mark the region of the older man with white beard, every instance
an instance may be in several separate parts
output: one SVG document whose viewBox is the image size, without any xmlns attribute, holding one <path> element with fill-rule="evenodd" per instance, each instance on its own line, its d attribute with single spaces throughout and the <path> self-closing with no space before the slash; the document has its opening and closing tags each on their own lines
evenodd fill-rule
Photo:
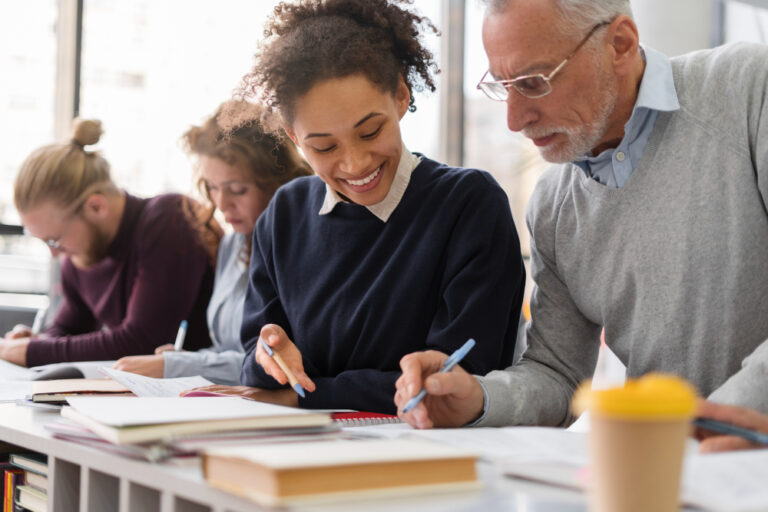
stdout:
<svg viewBox="0 0 768 512">
<path fill-rule="evenodd" d="M 478 378 L 460 370 L 436 374 L 446 356 L 432 351 L 405 356 L 395 398 L 399 410 L 424 385 L 429 395 L 403 418 L 415 427 L 519 424 L 566 425 L 572 421 L 568 403 L 577 385 L 594 371 L 603 328 L 607 344 L 627 366 L 629 377 L 652 371 L 670 372 L 689 379 L 704 397 L 768 411 L 768 395 L 759 383 L 766 378 L 768 350 L 760 345 L 768 336 L 768 217 L 765 199 L 768 195 L 768 46 L 735 44 L 670 59 L 640 44 L 628 0 L 490 0 L 483 27 L 483 43 L 491 65 L 478 86 L 492 98 L 506 103 L 508 127 L 532 139 L 545 159 L 557 164 L 542 176 L 528 206 L 534 289 L 527 335 L 529 348 L 517 365 Z"/>
</svg>

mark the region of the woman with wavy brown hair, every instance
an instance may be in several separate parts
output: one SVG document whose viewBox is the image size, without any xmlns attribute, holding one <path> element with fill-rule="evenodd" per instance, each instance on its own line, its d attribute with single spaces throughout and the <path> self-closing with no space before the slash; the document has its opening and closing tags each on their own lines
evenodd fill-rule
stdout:
<svg viewBox="0 0 768 512">
<path fill-rule="evenodd" d="M 278 188 L 294 178 L 312 173 L 291 141 L 264 130 L 259 123 L 260 107 L 245 102 L 231 101 L 222 105 L 215 114 L 200 126 L 192 126 L 183 137 L 188 152 L 196 158 L 201 191 L 208 201 L 208 210 L 195 225 L 203 239 L 216 238 L 216 224 L 212 221 L 215 210 L 219 210 L 232 232 L 224 236 L 218 246 L 214 287 L 207 311 L 207 321 L 213 345 L 208 349 L 196 351 L 175 351 L 172 344 L 157 347 L 155 355 L 126 357 L 118 361 L 115 368 L 154 377 L 176 377 L 201 375 L 216 383 L 238 384 L 244 355 L 240 335 L 252 233 L 255 223 Z M 236 109 L 244 119 L 239 126 L 231 127 L 220 122 L 223 109 Z"/>
</svg>

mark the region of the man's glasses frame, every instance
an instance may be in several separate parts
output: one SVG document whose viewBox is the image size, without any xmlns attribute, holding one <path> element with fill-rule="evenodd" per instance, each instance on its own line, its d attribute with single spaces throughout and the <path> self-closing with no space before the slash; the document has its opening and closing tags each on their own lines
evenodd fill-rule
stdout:
<svg viewBox="0 0 768 512">
<path fill-rule="evenodd" d="M 71 227 L 78 216 L 79 213 L 85 203 L 83 199 L 77 206 L 70 215 L 70 219 L 67 222 L 61 234 L 55 238 L 40 238 L 48 247 L 55 250 L 59 250 L 62 246 L 62 242 L 61 242 L 68 233 Z M 24 235 L 34 237 L 25 226 L 23 229 Z"/>
<path fill-rule="evenodd" d="M 477 85 L 477 88 L 486 94 L 490 99 L 503 102 L 507 101 L 509 94 L 509 88 L 512 87 L 523 96 L 529 98 L 539 98 L 550 94 L 552 90 L 551 82 L 567 63 L 599 28 L 610 24 L 613 21 L 604 21 L 594 26 L 586 35 L 572 52 L 557 66 L 553 70 L 548 76 L 540 73 L 521 76 L 513 79 L 498 80 L 494 81 L 493 80 L 485 81 L 491 70 L 487 70 Z"/>
</svg>

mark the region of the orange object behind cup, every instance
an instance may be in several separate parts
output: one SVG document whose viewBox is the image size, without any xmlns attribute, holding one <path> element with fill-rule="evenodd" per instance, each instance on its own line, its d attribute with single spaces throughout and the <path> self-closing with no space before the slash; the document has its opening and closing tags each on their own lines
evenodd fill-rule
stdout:
<svg viewBox="0 0 768 512">
<path fill-rule="evenodd" d="M 685 443 L 690 431 L 696 405 L 696 393 L 688 383 L 677 377 L 659 374 L 650 374 L 640 379 L 629 380 L 624 387 L 598 390 L 592 390 L 588 383 L 581 386 L 574 397 L 574 409 L 580 412 L 586 410 L 590 411 L 590 453 L 592 468 L 592 478 L 589 494 L 589 510 L 593 512 L 674 512 L 679 510 L 679 492 Z"/>
</svg>

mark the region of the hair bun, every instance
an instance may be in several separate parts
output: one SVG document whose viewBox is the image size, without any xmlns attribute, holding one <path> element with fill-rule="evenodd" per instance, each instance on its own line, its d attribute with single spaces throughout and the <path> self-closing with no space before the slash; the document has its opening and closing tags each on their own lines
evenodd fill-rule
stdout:
<svg viewBox="0 0 768 512">
<path fill-rule="evenodd" d="M 103 133 L 101 121 L 95 120 L 91 120 L 87 119 L 75 118 L 73 121 L 72 138 L 72 142 L 81 146 L 92 145 L 97 143 Z"/>
</svg>

